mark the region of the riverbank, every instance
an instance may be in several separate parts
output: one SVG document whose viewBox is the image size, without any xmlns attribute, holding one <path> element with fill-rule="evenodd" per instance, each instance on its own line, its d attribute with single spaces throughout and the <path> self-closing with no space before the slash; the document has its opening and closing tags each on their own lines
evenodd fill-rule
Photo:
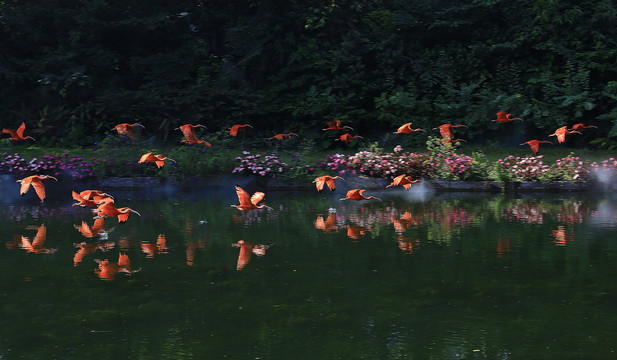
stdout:
<svg viewBox="0 0 617 360">
<path fill-rule="evenodd" d="M 168 186 L 187 188 L 194 186 L 231 186 L 238 184 L 264 190 L 303 190 L 312 189 L 316 186 L 311 182 L 252 176 L 204 176 L 181 181 L 172 178 L 150 177 L 114 177 L 93 180 L 91 184 L 106 189 L 122 189 L 145 188 Z M 511 181 L 503 183 L 492 181 L 460 181 L 438 180 L 428 180 L 421 183 L 437 191 L 484 192 L 558 192 L 562 191 L 575 192 L 604 192 L 617 190 L 617 183 L 592 181 L 581 182 L 557 181 L 547 183 L 527 181 Z M 347 188 L 384 189 L 391 182 L 385 179 L 360 176 L 350 176 L 338 184 Z"/>
</svg>

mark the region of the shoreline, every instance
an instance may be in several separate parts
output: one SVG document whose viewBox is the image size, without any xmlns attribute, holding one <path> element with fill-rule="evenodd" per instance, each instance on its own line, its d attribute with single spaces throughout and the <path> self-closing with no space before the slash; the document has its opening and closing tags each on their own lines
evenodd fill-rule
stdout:
<svg viewBox="0 0 617 360">
<path fill-rule="evenodd" d="M 225 186 L 237 183 L 269 190 L 301 190 L 314 188 L 314 183 L 253 176 L 214 176 L 198 177 L 183 181 L 171 178 L 151 177 L 134 177 L 130 178 L 114 177 L 92 180 L 94 184 L 107 188 L 130 189 L 158 186 L 167 186 L 190 187 L 194 185 L 205 186 Z M 594 181 L 579 182 L 557 181 L 545 183 L 539 182 L 524 182 L 514 181 L 502 183 L 495 181 L 432 180 L 422 181 L 434 189 L 441 191 L 464 192 L 594 192 L 617 191 L 617 184 Z M 381 178 L 376 178 L 357 176 L 346 178 L 345 184 L 349 188 L 384 189 L 391 181 Z"/>
</svg>

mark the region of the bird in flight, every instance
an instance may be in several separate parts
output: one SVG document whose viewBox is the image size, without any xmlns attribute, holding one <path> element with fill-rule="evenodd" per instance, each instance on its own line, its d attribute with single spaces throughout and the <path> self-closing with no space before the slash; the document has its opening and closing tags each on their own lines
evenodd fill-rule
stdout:
<svg viewBox="0 0 617 360">
<path fill-rule="evenodd" d="M 365 189 L 352 189 L 347 192 L 346 197 L 339 199 L 342 200 L 352 200 L 356 201 L 365 200 L 369 200 L 373 199 L 381 201 L 379 198 L 371 196 L 366 197 L 362 194 L 365 192 Z"/>
<path fill-rule="evenodd" d="M 30 136 L 23 136 L 25 129 L 25 124 L 23 121 L 20 126 L 19 126 L 17 130 L 5 128 L 2 129 L 2 133 L 7 133 L 11 135 L 11 136 L 10 140 L 15 141 L 22 141 L 27 139 L 36 140 Z"/>
<path fill-rule="evenodd" d="M 553 144 L 552 142 L 543 140 L 538 140 L 534 139 L 521 144 L 519 146 L 525 145 L 529 145 L 531 149 L 534 154 L 538 154 L 540 144 L 543 143 Z"/>
<path fill-rule="evenodd" d="M 141 164 L 145 162 L 153 162 L 158 166 L 156 167 L 160 168 L 165 165 L 164 164 L 166 160 L 167 160 L 171 161 L 175 163 L 176 161 L 170 158 L 165 157 L 161 154 L 155 155 L 154 156 L 152 152 L 150 152 L 141 156 L 140 161 L 139 159 L 138 164 Z"/>
<path fill-rule="evenodd" d="M 391 184 L 387 185 L 386 188 L 393 186 L 403 186 L 407 191 L 412 186 L 410 185 L 420 182 L 420 180 L 412 180 L 412 178 L 411 177 L 406 175 L 405 173 L 394 178 Z"/>
<path fill-rule="evenodd" d="M 234 136 L 233 137 L 237 136 L 239 131 L 247 132 L 246 128 L 248 127 L 251 127 L 252 129 L 252 126 L 248 124 L 242 124 L 244 125 L 237 124 L 239 125 L 233 125 L 230 129 L 230 136 Z"/>
<path fill-rule="evenodd" d="M 114 126 L 115 127 L 111 130 L 114 130 L 118 132 L 118 134 L 130 137 L 131 139 L 135 139 L 134 134 L 134 130 L 133 128 L 138 126 L 144 128 L 146 127 L 139 123 L 127 124 L 129 123 L 122 123 Z"/>
<path fill-rule="evenodd" d="M 556 136 L 559 143 L 563 143 L 565 140 L 565 136 L 568 134 L 572 134 L 576 133 L 581 134 L 579 131 L 573 130 L 569 130 L 568 131 L 567 126 L 563 126 L 559 128 L 553 133 L 548 136 Z"/>
<path fill-rule="evenodd" d="M 411 127 L 412 123 L 410 122 L 399 127 L 396 132 L 393 133 L 396 134 L 409 134 L 414 132 L 418 132 L 423 131 L 421 132 L 426 132 L 426 131 L 420 128 L 412 129 Z"/>
<path fill-rule="evenodd" d="M 24 195 L 29 190 L 31 185 L 35 188 L 36 193 L 43 203 L 46 196 L 45 187 L 42 181 L 49 178 L 59 181 L 55 177 L 48 175 L 33 175 L 17 181 L 21 183 L 20 195 Z"/>
<path fill-rule="evenodd" d="M 354 130 L 352 127 L 348 126 L 341 126 L 341 121 L 339 120 L 335 121 L 331 121 L 327 122 L 328 127 L 321 130 L 326 131 L 330 130 L 333 131 L 338 130 L 342 130 L 349 129 L 353 131 Z"/>
<path fill-rule="evenodd" d="M 343 178 L 336 176 L 332 177 L 327 175 L 325 176 L 318 177 L 311 183 L 316 183 L 316 187 L 318 191 L 321 191 L 324 187 L 324 185 L 327 185 L 330 190 L 334 192 L 336 184 L 335 180 L 339 179 L 344 180 Z"/>
<path fill-rule="evenodd" d="M 236 193 L 238 197 L 240 205 L 232 205 L 230 206 L 235 207 L 240 210 L 250 210 L 266 208 L 267 209 L 273 210 L 272 208 L 264 204 L 260 205 L 256 205 L 266 196 L 263 192 L 255 192 L 252 196 L 246 191 L 239 186 L 235 185 Z"/>
<path fill-rule="evenodd" d="M 510 114 L 503 111 L 501 111 L 496 113 L 497 117 L 498 118 L 490 121 L 493 122 L 497 122 L 504 123 L 511 122 L 516 120 L 520 120 L 523 121 L 523 119 L 521 118 L 512 118 Z"/>
</svg>

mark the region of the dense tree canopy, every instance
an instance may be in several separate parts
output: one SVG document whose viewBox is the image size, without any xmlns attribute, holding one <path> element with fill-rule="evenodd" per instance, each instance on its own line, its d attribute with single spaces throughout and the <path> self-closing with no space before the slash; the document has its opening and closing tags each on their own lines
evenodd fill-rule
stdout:
<svg viewBox="0 0 617 360">
<path fill-rule="evenodd" d="M 617 27 L 617 2 L 610 0 L 353 0 L 259 0 L 237 1 L 205 0 L 154 1 L 80 0 L 0 1 L 0 125 L 11 128 L 23 120 L 43 142 L 65 144 L 86 144 L 106 132 L 116 123 L 139 121 L 164 141 L 175 127 L 185 122 L 204 123 L 212 130 L 228 128 L 232 123 L 249 123 L 268 134 L 285 131 L 301 132 L 306 136 L 321 140 L 324 121 L 341 120 L 371 140 L 387 140 L 398 126 L 409 121 L 428 130 L 445 122 L 468 124 L 463 133 L 469 141 L 482 142 L 501 139 L 500 124 L 490 122 L 498 111 L 506 111 L 527 120 L 509 128 L 510 133 L 545 136 L 557 127 L 582 122 L 599 126 L 603 137 L 617 136 Z"/>
</svg>

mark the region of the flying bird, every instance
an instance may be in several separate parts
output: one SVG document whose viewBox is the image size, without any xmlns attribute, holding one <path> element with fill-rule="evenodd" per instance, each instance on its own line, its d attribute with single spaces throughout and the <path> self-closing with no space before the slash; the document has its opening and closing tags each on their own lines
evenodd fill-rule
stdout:
<svg viewBox="0 0 617 360">
<path fill-rule="evenodd" d="M 420 128 L 414 129 L 411 128 L 412 123 L 410 122 L 399 127 L 396 132 L 393 133 L 396 134 L 409 134 L 414 132 L 418 132 L 423 131 L 421 132 L 426 132 L 426 131 Z"/>
<path fill-rule="evenodd" d="M 114 130 L 118 132 L 118 134 L 130 137 L 131 139 L 135 139 L 134 134 L 134 130 L 133 128 L 138 126 L 144 128 L 146 127 L 139 123 L 127 124 L 129 123 L 123 123 L 115 125 L 112 131 Z"/>
<path fill-rule="evenodd" d="M 255 192 L 252 196 L 238 185 L 235 185 L 236 191 L 239 201 L 240 205 L 232 205 L 230 206 L 235 207 L 240 210 L 250 210 L 266 208 L 272 210 L 272 208 L 264 204 L 260 205 L 256 205 L 266 196 L 263 192 Z"/>
<path fill-rule="evenodd" d="M 337 141 L 342 141 L 348 144 L 355 138 L 364 138 L 361 136 L 354 136 L 348 133 L 344 133 L 346 134 L 340 135 L 338 139 L 334 139 Z"/>
<path fill-rule="evenodd" d="M 291 132 L 286 134 L 284 133 L 274 135 L 273 137 L 267 138 L 267 140 L 277 140 L 281 141 L 286 139 L 290 139 L 293 136 L 298 136 L 298 134 Z"/>
<path fill-rule="evenodd" d="M 372 196 L 366 197 L 362 194 L 365 192 L 365 189 L 352 189 L 347 192 L 346 197 L 339 199 L 342 200 L 352 200 L 356 201 L 365 200 L 369 200 L 373 199 L 381 201 L 381 199 Z"/>
<path fill-rule="evenodd" d="M 29 190 L 31 185 L 33 186 L 38 196 L 41 200 L 42 203 L 46 196 L 45 187 L 42 181 L 49 178 L 59 181 L 55 177 L 48 175 L 33 175 L 17 181 L 21 183 L 20 195 L 24 195 Z"/>
<path fill-rule="evenodd" d="M 442 138 L 453 138 L 452 130 L 450 129 L 454 128 L 463 127 L 468 127 L 465 125 L 452 125 L 447 123 L 439 126 L 435 128 L 432 129 L 434 130 L 439 129 Z"/>
<path fill-rule="evenodd" d="M 150 152 L 141 156 L 140 161 L 139 159 L 138 164 L 141 164 L 145 162 L 153 162 L 158 166 L 156 167 L 160 168 L 165 165 L 164 164 L 166 160 L 167 160 L 171 161 L 175 163 L 176 161 L 170 158 L 165 157 L 161 154 L 155 155 L 154 156 L 152 152 Z"/>
<path fill-rule="evenodd" d="M 247 124 L 239 125 L 233 125 L 230 129 L 230 136 L 234 136 L 233 137 L 237 136 L 239 131 L 247 132 L 246 128 L 249 127 L 253 128 L 252 127 L 251 125 Z"/>
<path fill-rule="evenodd" d="M 324 129 L 321 130 L 325 131 L 332 130 L 332 131 L 337 130 L 342 130 L 349 129 L 353 131 L 354 130 L 352 127 L 348 126 L 342 126 L 341 128 L 341 121 L 339 120 L 335 121 L 331 121 L 327 122 L 328 127 Z"/>
<path fill-rule="evenodd" d="M 501 111 L 496 113 L 497 117 L 498 118 L 490 121 L 493 122 L 497 122 L 504 123 L 511 122 L 516 120 L 520 120 L 523 121 L 523 119 L 521 118 L 511 118 L 511 114 Z"/>
<path fill-rule="evenodd" d="M 519 146 L 525 145 L 529 145 L 531 149 L 534 154 L 538 154 L 540 144 L 543 143 L 553 144 L 552 142 L 548 141 L 540 140 L 536 140 L 534 139 L 521 144 Z"/>
<path fill-rule="evenodd" d="M 591 128 L 599 129 L 598 128 L 597 126 L 590 125 L 588 126 L 582 123 L 578 123 L 573 125 L 572 126 L 571 130 L 580 131 L 584 129 Z"/>
<path fill-rule="evenodd" d="M 559 143 L 564 143 L 566 134 L 571 134 L 575 133 L 582 134 L 578 131 L 574 130 L 569 130 L 568 131 L 567 126 L 563 126 L 559 128 L 553 133 L 548 136 L 556 136 Z"/>
<path fill-rule="evenodd" d="M 135 213 L 139 216 L 141 216 L 138 212 L 128 207 L 116 208 L 112 199 L 105 199 L 96 209 L 92 210 L 95 215 L 94 219 L 100 218 L 111 217 L 117 217 L 119 223 L 123 223 L 127 221 L 131 213 Z"/>
<path fill-rule="evenodd" d="M 203 144 L 209 147 L 213 146 L 204 140 L 201 140 L 196 137 L 195 129 L 201 127 L 207 129 L 207 127 L 201 124 L 195 125 L 190 124 L 186 124 L 174 129 L 176 130 L 180 129 L 185 137 L 181 142 L 189 144 Z"/>
<path fill-rule="evenodd" d="M 335 180 L 339 179 L 344 180 L 343 178 L 336 176 L 332 177 L 327 175 L 325 176 L 318 177 L 311 183 L 316 183 L 316 187 L 319 192 L 323 189 L 324 185 L 327 185 L 330 190 L 334 192 L 336 184 Z"/>
<path fill-rule="evenodd" d="M 11 136 L 10 140 L 17 141 L 22 141 L 27 139 L 36 140 L 30 136 L 23 136 L 25 129 L 25 124 L 23 121 L 20 126 L 19 126 L 17 130 L 5 128 L 2 129 L 2 133 L 6 133 L 11 135 Z"/>
<path fill-rule="evenodd" d="M 411 176 L 407 176 L 405 173 L 394 178 L 391 184 L 387 185 L 386 188 L 393 186 L 403 186 L 407 191 L 412 186 L 410 185 L 420 182 L 420 180 L 412 180 Z"/>
</svg>

